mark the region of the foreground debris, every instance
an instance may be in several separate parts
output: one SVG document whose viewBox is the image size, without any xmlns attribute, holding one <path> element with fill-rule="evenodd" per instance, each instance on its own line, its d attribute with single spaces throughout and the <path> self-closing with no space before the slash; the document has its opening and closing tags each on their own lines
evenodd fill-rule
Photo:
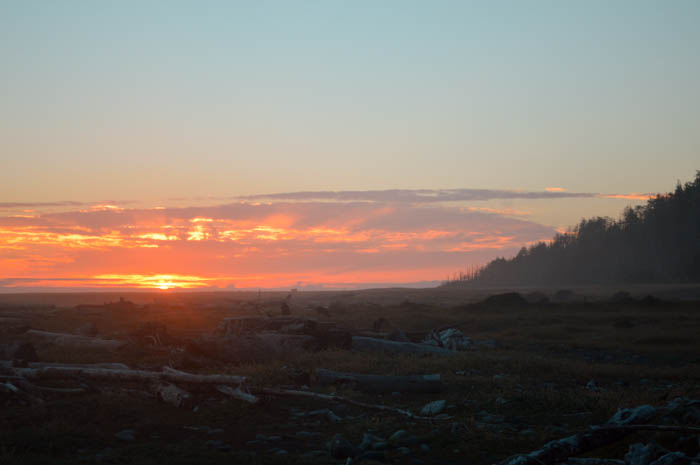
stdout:
<svg viewBox="0 0 700 465">
<path fill-rule="evenodd" d="M 681 465 L 700 464 L 700 458 L 687 456 L 681 452 L 670 452 L 652 443 L 645 445 L 640 443 L 631 445 L 624 460 L 601 458 L 576 458 L 575 456 L 584 454 L 612 443 L 635 431 L 676 432 L 700 435 L 700 427 L 688 426 L 645 424 L 659 416 L 659 410 L 649 404 L 637 407 L 621 409 L 603 425 L 591 426 L 589 430 L 561 439 L 548 442 L 541 448 L 526 454 L 519 454 L 502 461 L 497 465 L 551 465 L 563 463 L 573 465 L 614 465 L 619 464 L 640 465 Z M 692 406 L 696 402 L 685 399 L 675 399 L 663 410 L 667 413 L 673 413 L 674 408 L 678 410 L 678 405 Z"/>
<path fill-rule="evenodd" d="M 89 381 L 115 383 L 120 387 L 122 383 L 137 382 L 149 385 L 149 390 L 166 403 L 179 407 L 189 404 L 193 395 L 180 385 L 186 386 L 190 389 L 205 388 L 248 403 L 254 404 L 258 402 L 258 395 L 311 398 L 329 402 L 343 403 L 361 408 L 397 414 L 417 420 L 443 420 L 447 418 L 413 414 L 408 410 L 384 405 L 362 402 L 332 394 L 317 393 L 308 391 L 265 387 L 247 387 L 245 383 L 247 378 L 243 376 L 215 374 L 194 374 L 181 371 L 166 366 L 160 371 L 149 371 L 124 368 L 121 364 L 80 365 L 76 364 L 51 364 L 35 363 L 25 367 L 16 367 L 12 361 L 0 361 L 0 380 L 5 381 L 2 385 L 2 392 L 13 395 L 22 400 L 32 403 L 40 403 L 44 400 L 35 394 L 42 393 L 81 393 L 86 390 L 79 388 L 47 388 L 31 383 L 36 381 L 57 380 L 74 382 Z M 422 377 L 404 377 L 415 381 L 422 379 L 426 386 L 439 386 L 439 376 L 427 375 Z M 373 375 L 364 375 L 371 379 Z"/>
<path fill-rule="evenodd" d="M 423 344 L 408 342 L 404 342 L 374 338 L 359 336 L 354 336 L 352 339 L 352 349 L 359 352 L 384 352 L 394 354 L 421 355 L 455 355 L 456 351 L 448 349 L 435 345 Z"/>
</svg>

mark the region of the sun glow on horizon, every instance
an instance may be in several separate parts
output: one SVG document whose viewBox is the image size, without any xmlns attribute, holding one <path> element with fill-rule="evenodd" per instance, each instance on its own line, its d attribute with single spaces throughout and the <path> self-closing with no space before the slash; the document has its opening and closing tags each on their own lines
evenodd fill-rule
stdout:
<svg viewBox="0 0 700 465">
<path fill-rule="evenodd" d="M 107 274 L 93 276 L 93 279 L 97 281 L 100 285 L 112 287 L 130 287 L 142 289 L 159 289 L 163 290 L 174 289 L 189 289 L 205 287 L 209 287 L 213 284 L 214 278 L 208 278 L 196 276 L 187 276 L 171 274 L 148 275 L 132 274 Z"/>
</svg>

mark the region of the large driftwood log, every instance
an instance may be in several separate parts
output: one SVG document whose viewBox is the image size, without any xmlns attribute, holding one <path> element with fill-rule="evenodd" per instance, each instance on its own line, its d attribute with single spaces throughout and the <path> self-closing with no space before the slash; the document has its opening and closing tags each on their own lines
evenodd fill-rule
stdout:
<svg viewBox="0 0 700 465">
<path fill-rule="evenodd" d="M 641 431 L 670 432 L 675 432 L 695 434 L 700 434 L 700 427 L 677 426 L 673 425 L 643 425 L 626 425 L 616 426 L 618 425 L 608 426 L 604 425 L 596 428 L 602 430 L 618 430 L 626 432 Z"/>
<path fill-rule="evenodd" d="M 220 392 L 234 398 L 253 404 L 257 403 L 260 399 L 254 395 L 253 395 L 242 390 L 240 386 L 236 388 L 233 388 L 229 386 L 221 385 L 215 388 Z"/>
<path fill-rule="evenodd" d="M 626 427 L 653 419 L 656 415 L 656 409 L 648 405 L 630 409 L 621 409 L 605 424 L 559 440 L 550 441 L 541 448 L 530 453 L 513 456 L 501 462 L 501 465 L 552 465 L 567 461 L 571 457 L 585 453 L 614 442 L 626 435 L 630 430 Z"/>
<path fill-rule="evenodd" d="M 563 462 L 563 465 L 625 465 L 625 462 L 622 460 L 613 459 L 597 458 L 574 458 L 572 457 Z"/>
<path fill-rule="evenodd" d="M 403 376 L 389 376 L 338 372 L 325 369 L 316 369 L 315 376 L 317 382 L 323 385 L 338 384 L 349 384 L 355 389 L 366 392 L 384 393 L 389 392 L 432 393 L 440 392 L 442 388 L 440 374 L 434 374 Z"/>
<path fill-rule="evenodd" d="M 29 362 L 25 365 L 19 366 L 15 365 L 13 360 L 0 360 L 0 368 L 11 368 L 15 366 L 25 368 L 40 368 L 49 367 L 70 368 L 74 368 L 78 369 L 83 368 L 102 368 L 107 369 L 128 370 L 129 368 L 126 364 L 120 363 L 101 363 L 79 364 L 58 363 L 52 362 Z"/>
<path fill-rule="evenodd" d="M 257 394 L 261 394 L 286 397 L 303 397 L 326 401 L 343 403 L 361 408 L 386 412 L 397 414 L 408 417 L 414 420 L 429 421 L 438 421 L 451 419 L 451 417 L 439 418 L 441 417 L 428 417 L 415 415 L 410 411 L 389 406 L 377 404 L 371 404 L 354 400 L 346 397 L 335 395 L 325 394 L 306 391 L 284 389 L 266 388 L 258 388 L 251 391 Z"/>
<path fill-rule="evenodd" d="M 77 368 L 98 368 L 118 370 L 127 370 L 129 369 L 128 365 L 121 363 L 101 363 L 79 364 L 51 363 L 53 362 L 30 362 L 28 365 L 29 368 L 58 367 Z"/>
<path fill-rule="evenodd" d="M 38 343 L 55 345 L 68 348 L 83 349 L 88 349 L 117 350 L 127 345 L 127 341 L 115 340 L 111 340 L 65 333 L 58 333 L 32 329 L 23 334 L 34 342 Z"/>
<path fill-rule="evenodd" d="M 149 382 L 156 383 L 164 381 L 181 384 L 230 384 L 239 385 L 247 379 L 243 376 L 213 374 L 215 375 L 202 375 L 186 373 L 166 367 L 160 372 L 140 370 L 109 369 L 103 368 L 87 368 L 72 366 L 48 366 L 40 368 L 2 368 L 8 374 L 30 380 L 51 379 L 88 379 L 102 381 L 127 382 Z"/>
<path fill-rule="evenodd" d="M 384 352 L 396 354 L 421 355 L 456 355 L 458 352 L 436 346 L 425 344 L 420 344 L 408 342 L 402 342 L 373 338 L 358 336 L 352 337 L 352 349 L 356 351 L 365 352 Z"/>
<path fill-rule="evenodd" d="M 40 398 L 42 394 L 81 394 L 87 391 L 85 388 L 62 388 L 39 386 L 29 382 L 21 378 L 11 382 L 15 385 Z"/>
</svg>

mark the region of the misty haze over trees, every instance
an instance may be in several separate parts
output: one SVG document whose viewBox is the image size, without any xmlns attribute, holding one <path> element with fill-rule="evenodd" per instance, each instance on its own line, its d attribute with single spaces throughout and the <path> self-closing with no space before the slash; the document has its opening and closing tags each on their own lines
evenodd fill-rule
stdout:
<svg viewBox="0 0 700 465">
<path fill-rule="evenodd" d="M 645 206 L 627 207 L 618 221 L 607 217 L 597 217 L 583 220 L 569 232 L 555 235 L 552 241 L 538 243 L 529 247 L 523 247 L 517 255 L 510 259 L 498 258 L 468 274 L 461 274 L 454 280 L 449 280 L 447 284 L 546 285 L 574 284 L 676 282 L 700 282 L 700 170 L 694 180 L 683 184 L 679 183 L 673 192 L 651 198 Z"/>
</svg>

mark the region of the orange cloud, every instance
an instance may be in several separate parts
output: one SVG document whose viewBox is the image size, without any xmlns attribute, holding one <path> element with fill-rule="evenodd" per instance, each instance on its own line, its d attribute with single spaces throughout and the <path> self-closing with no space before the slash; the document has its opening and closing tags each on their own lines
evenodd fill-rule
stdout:
<svg viewBox="0 0 700 465">
<path fill-rule="evenodd" d="M 546 187 L 545 190 L 547 192 L 564 192 L 568 191 L 564 188 L 560 187 Z"/>
<path fill-rule="evenodd" d="M 599 197 L 604 198 L 618 199 L 637 200 L 648 200 L 656 196 L 656 194 L 644 193 L 631 193 L 627 194 L 600 194 Z"/>
<path fill-rule="evenodd" d="M 30 217 L 0 216 L 0 288 L 74 287 L 85 288 L 125 287 L 140 288 L 169 288 L 275 287 L 293 285 L 299 281 L 327 286 L 343 283 L 393 283 L 440 279 L 448 273 L 474 263 L 482 263 L 520 245 L 553 233 L 552 228 L 512 217 L 514 212 L 439 206 L 403 205 L 386 206 L 366 203 L 298 203 L 257 204 L 243 203 L 203 207 L 149 209 L 105 208 L 37 214 Z"/>
</svg>

